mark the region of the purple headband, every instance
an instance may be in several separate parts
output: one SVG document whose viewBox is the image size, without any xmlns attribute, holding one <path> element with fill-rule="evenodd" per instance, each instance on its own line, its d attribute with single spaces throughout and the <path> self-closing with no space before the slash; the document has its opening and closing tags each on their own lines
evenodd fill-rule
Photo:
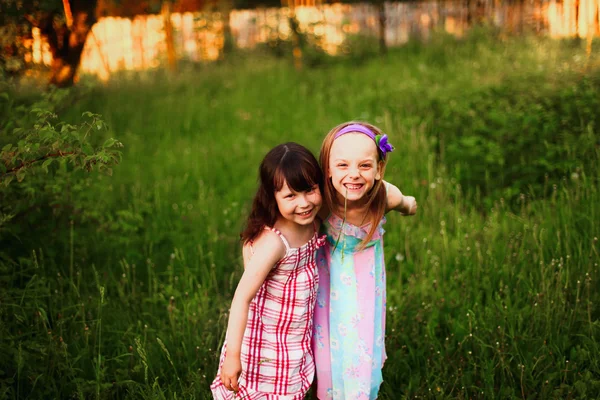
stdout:
<svg viewBox="0 0 600 400">
<path fill-rule="evenodd" d="M 394 147 L 388 142 L 388 138 L 387 134 L 379 135 L 375 135 L 371 130 L 364 126 L 360 124 L 351 124 L 346 126 L 336 133 L 334 137 L 334 140 L 343 135 L 348 133 L 355 132 L 362 133 L 374 140 L 383 158 L 385 159 L 387 153 L 393 151 Z"/>
</svg>

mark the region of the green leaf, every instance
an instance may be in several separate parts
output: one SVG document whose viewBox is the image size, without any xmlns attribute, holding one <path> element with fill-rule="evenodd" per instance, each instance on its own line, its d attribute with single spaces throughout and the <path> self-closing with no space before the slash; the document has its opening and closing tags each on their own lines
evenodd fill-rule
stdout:
<svg viewBox="0 0 600 400">
<path fill-rule="evenodd" d="M 53 159 L 51 158 L 47 159 L 42 163 L 42 164 L 41 168 L 47 173 L 48 173 L 48 168 L 53 161 Z"/>
<path fill-rule="evenodd" d="M 104 148 L 108 148 L 111 147 L 117 142 L 116 139 L 112 138 L 108 138 L 103 145 Z"/>
<path fill-rule="evenodd" d="M 4 152 L 7 152 L 11 150 L 12 146 L 12 144 L 10 143 L 6 145 L 2 148 L 3 153 Z"/>
<path fill-rule="evenodd" d="M 82 146 L 82 152 L 87 155 L 89 155 L 93 154 L 94 151 L 92 147 L 89 143 L 84 143 Z"/>
<path fill-rule="evenodd" d="M 25 177 L 26 173 L 26 172 L 25 168 L 22 168 L 18 170 L 17 169 L 16 176 L 18 182 L 22 182 Z"/>
<path fill-rule="evenodd" d="M 2 183 L 5 187 L 8 186 L 13 179 L 14 177 L 12 175 L 8 175 L 10 176 L 7 176 L 2 179 Z"/>
</svg>

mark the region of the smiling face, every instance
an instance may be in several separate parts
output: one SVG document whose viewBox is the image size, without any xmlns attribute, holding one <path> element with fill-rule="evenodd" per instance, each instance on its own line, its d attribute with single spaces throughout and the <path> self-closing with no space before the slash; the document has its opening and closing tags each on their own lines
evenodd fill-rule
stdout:
<svg viewBox="0 0 600 400">
<path fill-rule="evenodd" d="M 367 136 L 361 133 L 349 133 L 341 136 L 333 142 L 329 159 L 329 176 L 336 191 L 339 199 L 342 202 L 345 196 L 349 202 L 356 202 L 360 204 L 361 200 L 365 201 L 369 192 L 373 187 L 377 180 L 381 179 L 381 164 L 378 160 L 378 155 L 375 142 Z"/>
<path fill-rule="evenodd" d="M 288 187 L 287 182 L 283 182 L 281 189 L 275 193 L 275 199 L 281 216 L 288 221 L 301 225 L 307 225 L 312 224 L 320 209 L 322 204 L 322 199 L 318 184 L 307 191 L 298 192 Z"/>
</svg>

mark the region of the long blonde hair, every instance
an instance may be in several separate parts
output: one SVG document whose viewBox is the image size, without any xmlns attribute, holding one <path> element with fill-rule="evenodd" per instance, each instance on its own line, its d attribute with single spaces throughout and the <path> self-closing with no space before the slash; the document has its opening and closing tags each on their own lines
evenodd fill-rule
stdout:
<svg viewBox="0 0 600 400">
<path fill-rule="evenodd" d="M 380 174 L 380 179 L 376 181 L 374 187 L 365 195 L 368 196 L 367 203 L 368 212 L 365 219 L 371 223 L 370 229 L 367 235 L 360 245 L 359 250 L 365 247 L 367 243 L 371 240 L 377 229 L 379 222 L 385 214 L 387 203 L 387 194 L 383 182 L 384 173 L 387 162 L 387 157 L 382 155 L 380 151 L 377 151 L 377 164 Z M 335 127 L 328 133 L 324 139 L 321 147 L 319 159 L 323 173 L 324 183 L 323 195 L 330 212 L 333 212 L 339 208 L 336 202 L 336 190 L 330 178 L 330 172 L 329 159 L 335 136 L 340 130 L 349 125 L 354 124 L 359 124 L 369 129 L 376 135 L 380 135 L 384 133 L 378 128 L 368 123 L 354 121 L 350 121 L 341 124 Z M 344 221 L 346 216 L 344 214 Z"/>
</svg>

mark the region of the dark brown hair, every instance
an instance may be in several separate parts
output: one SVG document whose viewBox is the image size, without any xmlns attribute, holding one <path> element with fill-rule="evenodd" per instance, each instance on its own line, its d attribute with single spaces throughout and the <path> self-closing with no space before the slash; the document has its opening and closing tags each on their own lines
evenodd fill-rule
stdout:
<svg viewBox="0 0 600 400">
<path fill-rule="evenodd" d="M 360 124 L 372 131 L 375 135 L 379 135 L 383 133 L 380 129 L 373 125 L 363 122 L 350 121 L 341 124 L 333 128 L 326 136 L 322 144 L 320 154 L 320 159 L 321 165 L 325 179 L 324 187 L 322 193 L 327 206 L 331 212 L 339 212 L 340 207 L 337 203 L 336 191 L 330 178 L 329 180 L 330 171 L 329 160 L 335 136 L 340 130 L 349 125 L 354 124 Z M 378 227 L 379 222 L 385 214 L 387 203 L 387 194 L 383 182 L 384 173 L 387 162 L 387 157 L 381 159 L 381 153 L 377 151 L 378 166 L 381 179 L 377 180 L 370 192 L 365 195 L 368 196 L 367 203 L 368 214 L 365 222 L 370 222 L 371 226 L 367 235 L 360 245 L 359 249 L 363 248 L 372 238 Z"/>
<path fill-rule="evenodd" d="M 259 166 L 259 186 L 253 201 L 252 208 L 245 227 L 240 236 L 243 243 L 251 242 L 256 239 L 265 227 L 272 227 L 280 215 L 275 198 L 275 193 L 280 190 L 286 182 L 289 188 L 297 192 L 308 191 L 316 185 L 323 190 L 323 177 L 320 166 L 312 153 L 305 147 L 293 142 L 288 142 L 277 146 L 267 153 Z"/>
</svg>

